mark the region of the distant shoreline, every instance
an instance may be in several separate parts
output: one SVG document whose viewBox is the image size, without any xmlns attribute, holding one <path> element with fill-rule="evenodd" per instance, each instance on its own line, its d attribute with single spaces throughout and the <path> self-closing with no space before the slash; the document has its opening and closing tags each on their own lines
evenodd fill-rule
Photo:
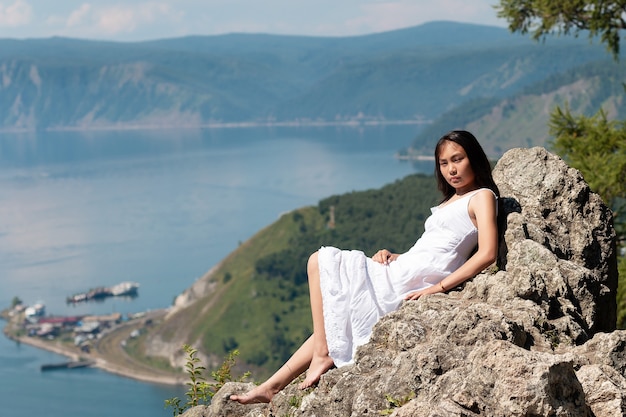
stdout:
<svg viewBox="0 0 626 417">
<path fill-rule="evenodd" d="M 52 127 L 42 129 L 32 128 L 0 128 L 0 133 L 32 133 L 40 131 L 49 132 L 112 131 L 153 130 L 190 129 L 230 129 L 234 128 L 287 127 L 305 128 L 306 127 L 350 127 L 355 128 L 394 125 L 422 125 L 429 124 L 433 121 L 427 120 L 350 120 L 348 121 L 296 121 L 274 122 L 214 122 L 194 124 L 165 124 L 161 125 L 157 124 L 143 124 L 103 125 Z"/>
<path fill-rule="evenodd" d="M 396 158 L 399 160 L 418 161 L 435 161 L 435 157 L 432 155 L 423 155 L 419 154 L 411 155 L 404 155 L 396 154 Z"/>
</svg>

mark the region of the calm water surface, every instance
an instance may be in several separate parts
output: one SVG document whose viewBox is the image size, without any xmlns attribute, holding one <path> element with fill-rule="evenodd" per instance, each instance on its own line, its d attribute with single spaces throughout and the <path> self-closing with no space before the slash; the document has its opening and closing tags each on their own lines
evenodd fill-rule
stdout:
<svg viewBox="0 0 626 417">
<path fill-rule="evenodd" d="M 330 195 L 379 187 L 416 171 L 432 172 L 432 162 L 417 166 L 395 160 L 394 152 L 408 145 L 419 131 L 419 125 L 361 129 L 354 128 L 181 130 L 74 133 L 0 134 L 0 308 L 7 307 L 15 295 L 28 304 L 44 301 L 48 315 L 120 313 L 124 314 L 166 307 L 186 288 L 245 240 L 289 210 L 313 204 Z M 63 358 L 0 338 L 0 400 L 3 415 L 90 416 L 170 416 L 172 411 L 163 409 L 163 400 L 182 393 L 181 389 L 137 382 L 92 369 L 40 373 L 39 365 Z M 140 283 L 139 296 L 133 300 L 109 299 L 104 302 L 72 306 L 65 303 L 66 296 L 102 285 L 109 286 L 128 279 Z"/>
</svg>

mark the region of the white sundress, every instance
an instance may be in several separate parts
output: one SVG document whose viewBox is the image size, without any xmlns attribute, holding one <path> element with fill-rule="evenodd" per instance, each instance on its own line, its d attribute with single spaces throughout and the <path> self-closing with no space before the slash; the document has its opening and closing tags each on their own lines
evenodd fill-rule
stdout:
<svg viewBox="0 0 626 417">
<path fill-rule="evenodd" d="M 325 329 L 330 356 L 337 367 L 352 363 L 357 347 L 368 342 L 374 325 L 384 315 L 398 308 L 407 294 L 437 284 L 463 264 L 477 245 L 478 231 L 469 217 L 468 206 L 471 197 L 483 189 L 478 189 L 442 207 L 433 207 L 425 223 L 425 231 L 409 251 L 398 256 L 396 260 L 386 265 L 376 262 L 359 250 L 343 250 L 333 247 L 321 247 L 318 254 Z"/>
</svg>

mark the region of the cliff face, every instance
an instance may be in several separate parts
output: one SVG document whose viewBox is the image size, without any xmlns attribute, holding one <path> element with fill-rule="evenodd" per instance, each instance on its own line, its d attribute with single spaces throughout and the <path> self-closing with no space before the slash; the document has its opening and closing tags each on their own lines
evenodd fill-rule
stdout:
<svg viewBox="0 0 626 417">
<path fill-rule="evenodd" d="M 243 406 L 227 400 L 230 393 L 248 390 L 247 385 L 228 383 L 214 398 L 212 404 L 188 410 L 185 416 L 358 416 L 387 414 L 398 417 L 413 416 L 619 416 L 626 415 L 626 331 L 615 331 L 617 282 L 615 240 L 610 211 L 596 194 L 592 193 L 579 173 L 542 148 L 511 150 L 502 157 L 493 171 L 504 201 L 501 251 L 497 266 L 489 268 L 464 285 L 446 294 L 437 294 L 403 304 L 399 310 L 386 316 L 376 325 L 370 342 L 357 352 L 356 364 L 328 371 L 315 389 L 300 391 L 294 383 L 276 396 L 270 405 Z"/>
</svg>

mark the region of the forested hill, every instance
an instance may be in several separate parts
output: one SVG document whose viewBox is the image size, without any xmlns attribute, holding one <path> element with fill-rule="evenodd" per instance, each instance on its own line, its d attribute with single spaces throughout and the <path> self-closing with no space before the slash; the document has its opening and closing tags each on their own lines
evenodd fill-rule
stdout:
<svg viewBox="0 0 626 417">
<path fill-rule="evenodd" d="M 626 102 L 624 98 L 624 79 L 626 79 L 626 68 L 622 63 L 609 59 L 587 63 L 559 74 L 554 74 L 507 97 L 487 97 L 470 100 L 446 112 L 421 132 L 411 145 L 411 151 L 418 154 L 431 153 L 434 143 L 442 133 L 457 127 L 468 129 L 478 136 L 489 154 L 496 157 L 508 149 L 515 147 L 545 146 L 550 140 L 549 129 L 550 115 L 558 105 L 561 109 L 568 109 L 574 114 L 595 115 L 601 108 L 609 119 L 626 119 Z"/>
<path fill-rule="evenodd" d="M 435 22 L 411 28 L 357 37 L 306 37 L 257 34 L 235 34 L 219 36 L 200 36 L 130 43 L 105 42 L 58 38 L 21 40 L 0 39 L 0 129 L 23 129 L 161 126 L 197 126 L 211 123 L 324 122 L 412 120 L 432 120 L 461 103 L 479 97 L 507 97 L 538 81 L 588 62 L 606 58 L 604 47 L 584 39 L 556 39 L 540 44 L 501 28 L 446 22 Z"/>
</svg>

